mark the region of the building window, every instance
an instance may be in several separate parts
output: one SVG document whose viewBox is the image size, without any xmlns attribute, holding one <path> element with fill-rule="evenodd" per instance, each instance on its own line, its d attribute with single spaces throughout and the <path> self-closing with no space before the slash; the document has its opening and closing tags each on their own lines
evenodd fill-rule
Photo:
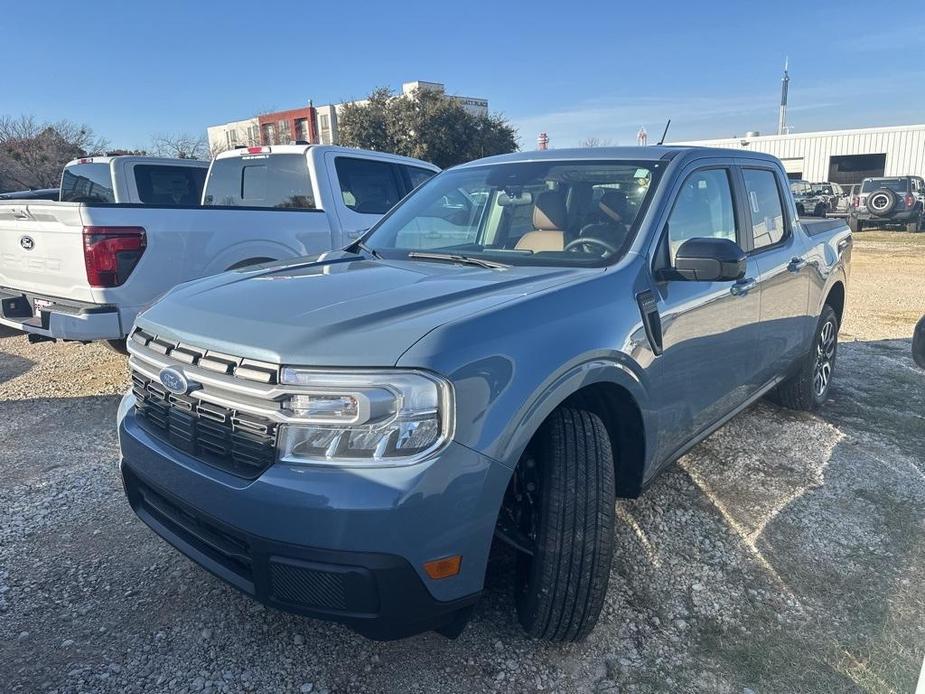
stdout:
<svg viewBox="0 0 925 694">
<path fill-rule="evenodd" d="M 249 145 L 258 145 L 260 140 L 259 125 L 252 125 L 247 128 L 247 136 Z"/>
<path fill-rule="evenodd" d="M 237 129 L 230 129 L 225 131 L 226 139 L 226 143 L 229 148 L 234 148 L 237 144 Z"/>
<path fill-rule="evenodd" d="M 278 123 L 278 144 L 287 144 L 292 140 L 290 124 L 287 120 L 280 120 Z"/>
<path fill-rule="evenodd" d="M 307 142 L 311 140 L 309 132 L 309 124 L 307 118 L 300 118 L 295 120 L 297 139 Z"/>
<path fill-rule="evenodd" d="M 332 142 L 330 123 L 330 117 L 326 114 L 321 114 L 319 117 L 320 140 L 322 144 L 331 144 Z"/>
</svg>

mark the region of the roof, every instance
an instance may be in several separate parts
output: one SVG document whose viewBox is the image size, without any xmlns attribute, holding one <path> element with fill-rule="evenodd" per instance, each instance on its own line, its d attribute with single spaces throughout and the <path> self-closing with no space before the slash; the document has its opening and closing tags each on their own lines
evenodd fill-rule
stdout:
<svg viewBox="0 0 925 694">
<path fill-rule="evenodd" d="M 254 146 L 268 149 L 270 154 L 277 153 L 304 154 L 310 149 L 319 153 L 332 152 L 348 155 L 375 155 L 376 157 L 417 166 L 425 166 L 436 171 L 441 170 L 434 164 L 413 158 L 395 154 L 334 145 L 302 144 L 281 144 L 277 145 Z M 248 155 L 248 147 L 240 147 L 217 154 L 216 158 L 225 158 L 244 155 Z"/>
<path fill-rule="evenodd" d="M 746 135 L 696 140 L 687 140 L 677 143 L 683 145 L 707 145 L 711 143 L 728 142 L 737 142 L 745 139 L 751 142 L 757 142 L 773 140 L 795 140 L 809 138 L 876 134 L 925 130 L 925 123 L 899 126 L 885 126 L 838 130 L 795 132 L 780 134 L 775 133 L 751 136 Z"/>
<path fill-rule="evenodd" d="M 175 158 L 135 155 L 117 155 L 115 156 L 94 156 L 77 158 L 68 162 L 65 166 L 69 166 L 84 163 L 95 163 L 108 164 L 116 160 L 128 160 L 135 163 L 160 164 L 176 164 L 207 167 L 211 163 L 207 160 L 203 160 L 184 158 Z"/>
<path fill-rule="evenodd" d="M 654 146 L 577 148 L 526 151 L 488 157 L 463 164 L 455 168 L 463 168 L 488 164 L 542 161 L 585 161 L 589 160 L 614 161 L 646 161 L 671 160 L 680 155 L 688 154 L 700 157 L 713 155 L 725 158 L 732 156 L 747 156 L 770 160 L 775 160 L 772 156 L 753 151 L 733 152 L 727 148 L 714 148 L 679 145 L 652 145 Z"/>
</svg>

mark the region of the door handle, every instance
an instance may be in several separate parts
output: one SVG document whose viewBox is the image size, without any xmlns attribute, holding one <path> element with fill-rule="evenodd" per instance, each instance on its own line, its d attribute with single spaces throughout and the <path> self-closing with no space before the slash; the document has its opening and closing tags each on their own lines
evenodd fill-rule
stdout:
<svg viewBox="0 0 925 694">
<path fill-rule="evenodd" d="M 788 270 L 792 272 L 798 272 L 804 268 L 807 264 L 807 260 L 802 257 L 793 257 L 788 265 Z"/>
<path fill-rule="evenodd" d="M 736 296 L 744 296 L 757 285 L 757 280 L 754 278 L 745 278 L 737 281 L 730 289 L 731 293 Z"/>
</svg>

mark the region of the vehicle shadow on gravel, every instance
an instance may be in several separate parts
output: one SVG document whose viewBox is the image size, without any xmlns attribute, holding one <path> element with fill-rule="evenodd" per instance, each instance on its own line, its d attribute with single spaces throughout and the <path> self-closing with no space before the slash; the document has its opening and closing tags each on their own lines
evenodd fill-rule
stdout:
<svg viewBox="0 0 925 694">
<path fill-rule="evenodd" d="M 831 402 L 816 415 L 793 413 L 763 402 L 741 414 L 661 475 L 639 500 L 618 502 L 617 551 L 605 608 L 595 632 L 582 644 L 552 645 L 528 640 L 519 628 L 513 606 L 514 553 L 502 545 L 493 552 L 483 596 L 466 631 L 454 642 L 432 633 L 393 643 L 370 642 L 340 626 L 281 613 L 253 602 L 179 555 L 134 517 L 120 488 L 114 424 L 118 395 L 1 401 L 0 420 L 18 423 L 0 438 L 4 482 L 0 489 L 0 668 L 11 691 L 49 688 L 65 691 L 297 691 L 311 682 L 313 691 L 662 691 L 777 691 L 912 690 L 922 656 L 925 554 L 925 464 L 915 418 L 925 414 L 925 371 L 910 371 L 908 340 L 842 344 Z"/>
<path fill-rule="evenodd" d="M 26 373 L 34 366 L 35 362 L 18 355 L 0 352 L 0 384 L 18 377 Z"/>
</svg>

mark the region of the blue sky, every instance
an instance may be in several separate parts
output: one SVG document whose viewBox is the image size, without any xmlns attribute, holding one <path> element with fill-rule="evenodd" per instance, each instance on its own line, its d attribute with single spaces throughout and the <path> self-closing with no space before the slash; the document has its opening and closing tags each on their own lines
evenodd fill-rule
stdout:
<svg viewBox="0 0 925 694">
<path fill-rule="evenodd" d="M 791 66 L 790 124 L 798 131 L 925 122 L 925 13 L 898 6 L 888 29 L 877 30 L 872 2 L 777 2 L 754 7 L 742 2 L 486 2 L 292 3 L 238 2 L 62 2 L 5 2 L 0 50 L 0 115 L 30 113 L 47 120 L 63 118 L 86 123 L 117 147 L 145 147 L 154 133 L 204 133 L 207 125 L 251 116 L 256 112 L 295 107 L 313 98 L 316 105 L 362 97 L 374 87 L 418 79 L 444 82 L 451 93 L 488 98 L 491 110 L 501 112 L 519 128 L 523 148 L 533 148 L 538 131 L 548 131 L 553 147 L 573 146 L 589 135 L 628 145 L 641 125 L 656 139 L 666 118 L 672 118 L 672 140 L 740 135 L 749 130 L 772 132 L 776 127 L 781 68 L 787 55 Z"/>
</svg>

